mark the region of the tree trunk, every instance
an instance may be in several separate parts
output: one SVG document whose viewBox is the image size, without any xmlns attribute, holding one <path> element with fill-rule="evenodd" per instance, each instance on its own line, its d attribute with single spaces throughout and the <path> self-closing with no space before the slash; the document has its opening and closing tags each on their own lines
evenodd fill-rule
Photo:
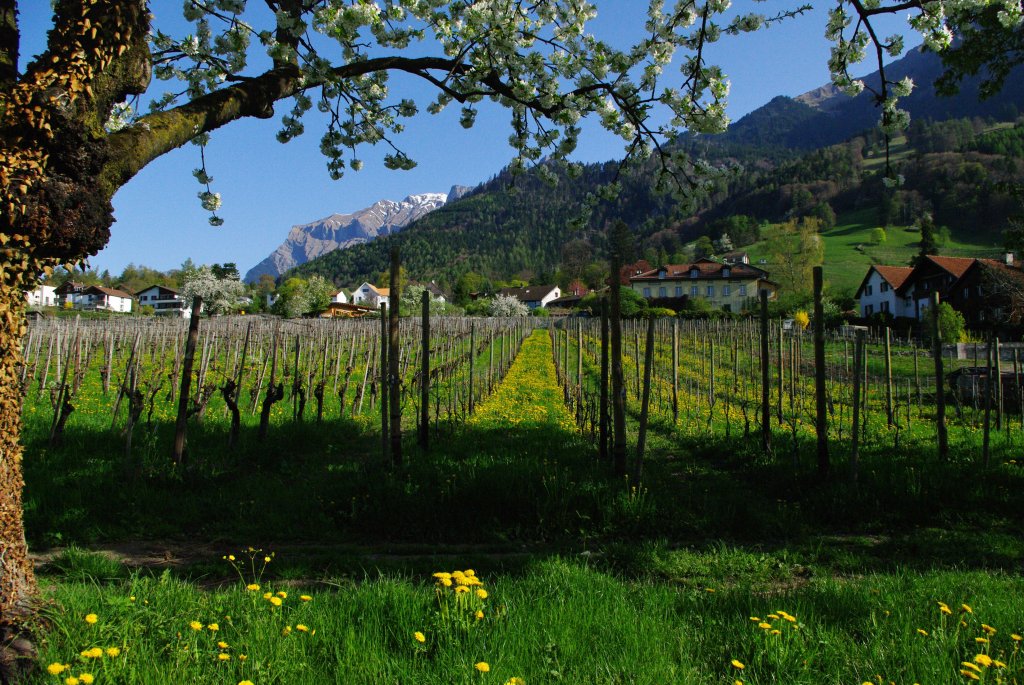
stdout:
<svg viewBox="0 0 1024 685">
<path fill-rule="evenodd" d="M 22 642 L 13 642 L 32 610 L 37 592 L 37 585 L 29 559 L 24 530 L 22 500 L 23 495 L 22 448 L 20 444 L 21 420 L 21 396 L 18 374 L 22 359 L 22 340 L 26 329 L 25 318 L 26 301 L 16 274 L 0 269 L 0 310 L 2 318 L 0 329 L 0 681 L 15 674 L 21 666 Z"/>
</svg>

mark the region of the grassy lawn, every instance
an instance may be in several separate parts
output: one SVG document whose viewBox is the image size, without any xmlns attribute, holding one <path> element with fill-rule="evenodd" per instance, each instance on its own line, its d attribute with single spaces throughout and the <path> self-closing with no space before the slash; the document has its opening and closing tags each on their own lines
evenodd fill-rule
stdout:
<svg viewBox="0 0 1024 685">
<path fill-rule="evenodd" d="M 225 422 L 211 409 L 208 423 L 189 438 L 197 465 L 186 473 L 129 468 L 105 411 L 67 434 L 63 448 L 44 447 L 47 421 L 27 407 L 27 517 L 33 549 L 57 542 L 82 545 L 49 550 L 39 572 L 46 595 L 40 658 L 42 683 L 262 683 L 708 683 L 953 683 L 972 677 L 1010 684 L 1024 679 L 1022 592 L 1024 469 L 1012 459 L 983 472 L 963 442 L 950 463 L 938 463 L 908 437 L 901 451 L 876 434 L 864 449 L 860 482 L 817 479 L 809 464 L 757 457 L 756 437 L 743 436 L 736 416 L 732 436 L 704 427 L 700 410 L 677 426 L 654 413 L 644 483 L 618 482 L 567 413 L 554 373 L 548 336 L 540 330 L 525 342 L 505 381 L 465 424 L 444 433 L 428 454 L 410 448 L 402 471 L 379 465 L 374 421 L 331 421 L 317 427 L 278 425 L 263 446 L 244 441 L 236 454 L 221 454 Z M 434 574 L 458 570 L 480 580 L 459 593 Z M 165 449 L 159 427 L 148 435 L 154 461 Z M 165 555 L 127 552 L 132 542 Z"/>
<path fill-rule="evenodd" d="M 872 208 L 838 215 L 837 225 L 821 234 L 825 244 L 825 281 L 832 289 L 855 291 L 865 276 L 869 267 L 874 264 L 889 265 L 907 265 L 918 252 L 919 233 L 910 226 L 891 226 L 887 231 L 885 243 L 876 245 L 872 243 L 871 231 L 878 226 L 876 213 Z M 992 244 L 972 241 L 970 236 L 954 234 L 949 242 L 941 248 L 940 253 L 945 256 L 980 257 L 998 257 L 1002 252 L 1000 247 Z M 764 256 L 762 243 L 743 248 L 749 252 L 752 262 L 771 272 L 773 264 L 762 265 L 757 262 Z"/>
</svg>

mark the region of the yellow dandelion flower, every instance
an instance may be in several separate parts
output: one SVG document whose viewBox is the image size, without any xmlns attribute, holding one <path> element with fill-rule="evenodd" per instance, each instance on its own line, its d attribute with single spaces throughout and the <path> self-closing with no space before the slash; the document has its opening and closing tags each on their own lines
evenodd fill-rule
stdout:
<svg viewBox="0 0 1024 685">
<path fill-rule="evenodd" d="M 474 667 L 476 670 L 482 673 L 486 673 L 490 671 L 490 667 L 488 663 L 482 661 L 476 663 Z"/>
<path fill-rule="evenodd" d="M 705 590 L 706 592 L 710 593 L 714 593 L 716 592 L 715 588 L 710 587 L 706 587 Z"/>
<path fill-rule="evenodd" d="M 80 682 L 79 679 L 73 676 L 68 676 L 64 681 L 65 685 L 79 685 Z"/>
<path fill-rule="evenodd" d="M 1020 635 L 1015 633 L 1010 636 L 1012 640 L 1016 642 L 1021 642 L 1024 638 Z"/>
<path fill-rule="evenodd" d="M 517 676 L 514 676 L 507 681 L 504 685 L 525 685 L 525 680 Z"/>
<path fill-rule="evenodd" d="M 261 585 L 254 583 L 247 585 L 246 588 L 249 591 L 256 591 L 260 590 Z"/>
<path fill-rule="evenodd" d="M 263 594 L 263 598 L 269 600 L 272 596 L 273 598 L 273 593 L 271 592 L 266 592 Z"/>
<path fill-rule="evenodd" d="M 190 628 L 196 631 L 202 630 L 203 626 L 202 622 L 196 621 L 195 620 L 190 622 Z"/>
<path fill-rule="evenodd" d="M 961 610 L 966 613 L 970 613 L 973 614 L 973 610 L 969 605 L 965 604 L 961 604 Z"/>
<path fill-rule="evenodd" d="M 297 624 L 295 627 L 296 630 L 300 632 L 309 632 L 309 627 L 303 624 Z"/>
<path fill-rule="evenodd" d="M 283 603 L 281 598 L 279 597 L 274 596 L 270 598 L 269 597 L 269 601 L 272 605 L 276 607 L 280 607 Z"/>
<path fill-rule="evenodd" d="M 761 619 L 760 618 L 755 616 L 751 616 L 750 618 L 749 616 L 749 620 L 755 623 L 761 623 Z"/>
<path fill-rule="evenodd" d="M 239 654 L 241 655 L 238 655 L 238 660 L 243 662 L 247 660 L 247 655 L 243 654 Z"/>
<path fill-rule="evenodd" d="M 981 671 L 980 667 L 975 664 L 971 662 L 964 661 L 960 664 L 967 668 L 976 672 L 980 672 Z"/>
<path fill-rule="evenodd" d="M 952 614 L 952 610 L 947 606 L 946 605 L 942 605 L 941 607 L 940 605 L 940 612 L 945 615 L 950 615 Z"/>
<path fill-rule="evenodd" d="M 478 588 L 475 592 L 478 598 L 483 599 L 487 599 L 488 595 L 487 591 L 481 588 Z"/>
<path fill-rule="evenodd" d="M 767 617 L 772 620 L 777 620 L 780 618 L 777 614 L 771 613 L 773 614 L 768 614 L 768 616 Z"/>
<path fill-rule="evenodd" d="M 90 673 L 84 672 L 78 675 L 80 682 L 84 685 L 92 685 L 94 682 L 94 676 Z"/>
<path fill-rule="evenodd" d="M 986 667 L 990 667 L 993 663 L 993 659 L 985 654 L 977 654 L 974 658 L 974 662 L 982 666 Z"/>
<path fill-rule="evenodd" d="M 225 653 L 221 653 L 217 655 L 217 659 L 221 661 L 227 661 L 231 659 L 231 658 L 230 654 Z"/>
<path fill-rule="evenodd" d="M 286 599 L 288 595 L 287 596 L 287 592 L 283 591 L 280 591 L 275 594 L 282 599 Z"/>
<path fill-rule="evenodd" d="M 441 580 L 440 578 L 440 583 L 445 587 L 451 587 L 453 583 L 451 579 L 449 578 L 442 578 Z"/>
<path fill-rule="evenodd" d="M 989 643 L 989 642 L 988 638 L 982 637 L 976 637 L 974 642 L 981 644 L 985 644 Z"/>
<path fill-rule="evenodd" d="M 217 646 L 221 649 L 229 649 L 229 644 L 224 641 L 218 641 Z"/>
<path fill-rule="evenodd" d="M 923 636 L 927 637 L 929 633 L 925 630 L 918 627 L 917 632 L 917 633 Z"/>
<path fill-rule="evenodd" d="M 420 643 L 425 643 L 425 636 L 421 631 L 416 631 L 412 634 L 415 640 Z"/>
<path fill-rule="evenodd" d="M 233 555 L 228 555 L 228 557 L 227 557 L 229 561 L 235 561 L 235 556 Z"/>
<path fill-rule="evenodd" d="M 454 590 L 456 594 L 460 594 L 467 593 L 469 592 L 469 588 L 463 585 L 459 585 Z"/>
<path fill-rule="evenodd" d="M 770 631 L 770 634 L 775 635 L 780 635 L 781 633 L 781 631 L 777 629 L 774 629 Z"/>
<path fill-rule="evenodd" d="M 1006 663 L 999 660 L 993 660 L 993 665 L 994 665 L 998 668 L 1006 668 Z"/>
<path fill-rule="evenodd" d="M 304 602 L 308 602 L 312 600 L 312 596 L 308 595 L 300 595 L 300 600 Z"/>
<path fill-rule="evenodd" d="M 462 573 L 466 576 L 468 576 L 472 577 L 476 575 L 474 569 L 470 568 L 471 569 L 467 569 Z"/>
<path fill-rule="evenodd" d="M 285 637 L 289 635 L 292 631 L 292 630 L 291 626 L 287 626 L 281 631 L 281 635 Z"/>
<path fill-rule="evenodd" d="M 94 613 L 90 613 L 85 616 L 85 622 L 89 624 L 96 624 L 98 620 L 98 616 Z"/>
<path fill-rule="evenodd" d="M 243 680 L 238 683 L 238 685 L 254 685 L 253 681 L 249 680 Z"/>
<path fill-rule="evenodd" d="M 121 654 L 121 648 L 114 646 L 116 647 L 110 647 L 106 649 L 106 655 L 111 658 L 115 658 Z"/>
<path fill-rule="evenodd" d="M 208 630 L 212 632 L 216 632 L 219 631 L 219 627 L 218 623 L 212 623 L 207 626 Z"/>
<path fill-rule="evenodd" d="M 762 622 L 758 624 L 758 627 L 763 630 L 767 630 L 771 629 L 772 625 L 770 623 L 766 622 Z"/>
<path fill-rule="evenodd" d="M 964 669 L 960 670 L 961 675 L 970 680 L 979 681 L 980 679 L 979 675 L 973 671 Z"/>
<path fill-rule="evenodd" d="M 52 675 L 58 675 L 68 668 L 68 666 L 57 662 L 55 662 L 48 665 L 46 670 Z"/>
<path fill-rule="evenodd" d="M 998 630 L 993 627 L 984 623 L 980 626 L 984 632 L 989 635 L 994 635 Z"/>
<path fill-rule="evenodd" d="M 733 659 L 730 664 L 735 668 L 741 670 L 745 669 L 745 665 L 737 659 Z"/>
<path fill-rule="evenodd" d="M 481 620 L 484 618 L 484 614 L 482 610 L 477 610 L 475 613 L 475 617 L 477 620 Z"/>
<path fill-rule="evenodd" d="M 269 556 L 265 556 L 264 559 L 264 563 L 270 563 L 271 561 L 271 557 Z"/>
</svg>

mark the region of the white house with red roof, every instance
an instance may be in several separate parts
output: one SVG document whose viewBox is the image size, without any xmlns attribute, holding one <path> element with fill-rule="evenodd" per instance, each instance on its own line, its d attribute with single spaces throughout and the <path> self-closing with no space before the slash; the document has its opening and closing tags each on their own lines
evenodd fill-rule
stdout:
<svg viewBox="0 0 1024 685">
<path fill-rule="evenodd" d="M 764 290 L 770 299 L 775 299 L 777 284 L 768 279 L 769 274 L 764 270 L 745 263 L 725 264 L 707 258 L 688 264 L 669 264 L 634 275 L 629 278 L 631 289 L 646 299 L 679 298 L 703 298 L 714 308 L 729 312 L 740 312 L 756 303 L 760 291 Z"/>
<path fill-rule="evenodd" d="M 888 313 L 895 317 L 915 317 L 912 296 L 898 296 L 897 292 L 911 275 L 913 268 L 908 266 L 893 266 L 873 265 L 869 269 L 854 297 L 859 301 L 861 316 L 866 317 L 879 313 Z"/>
</svg>

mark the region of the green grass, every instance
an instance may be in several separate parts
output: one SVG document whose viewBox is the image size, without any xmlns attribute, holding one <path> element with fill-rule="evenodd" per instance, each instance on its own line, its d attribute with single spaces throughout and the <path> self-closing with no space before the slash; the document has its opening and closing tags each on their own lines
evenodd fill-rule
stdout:
<svg viewBox="0 0 1024 685">
<path fill-rule="evenodd" d="M 740 552 L 728 555 L 729 577 L 698 586 L 677 582 L 674 574 L 691 563 L 689 552 L 663 552 L 632 577 L 606 568 L 600 559 L 537 558 L 515 572 L 476 566 L 488 595 L 480 604 L 483 617 L 462 625 L 441 612 L 431 574 L 323 578 L 298 585 L 263 577 L 259 591 L 244 590 L 243 581 L 209 590 L 163 575 L 137 574 L 121 582 L 62 581 L 50 586 L 49 632 L 39 657 L 44 664 L 69 664 L 71 674 L 92 673 L 98 682 L 311 683 L 506 683 L 515 676 L 534 683 L 785 683 L 813 685 L 888 681 L 934 683 L 960 682 L 960 664 L 983 653 L 1006 664 L 999 672 L 1005 683 L 1019 682 L 1024 673 L 1020 644 L 1010 636 L 1024 631 L 1023 581 L 1018 577 L 965 571 L 937 571 L 798 578 L 764 591 L 760 561 Z M 87 658 L 78 654 L 95 647 L 120 649 L 117 657 Z M 286 593 L 278 608 L 262 597 L 267 591 Z M 473 555 L 466 555 L 457 567 L 477 565 Z M 953 614 L 942 615 L 939 602 L 946 602 Z M 485 675 L 474 666 L 482 661 L 490 667 Z M 90 612 L 98 615 L 95 625 L 84 622 Z M 983 623 L 997 629 L 990 637 L 982 627 Z"/>
<path fill-rule="evenodd" d="M 375 421 L 331 420 L 317 426 L 276 422 L 268 444 L 245 437 L 235 453 L 224 453 L 225 420 L 212 404 L 206 424 L 190 435 L 192 466 L 179 474 L 165 466 L 170 427 L 136 434 L 144 454 L 126 461 L 120 435 L 109 432 L 109 414 L 84 398 L 62 448 L 45 447 L 48 413 L 39 401 L 26 408 L 26 515 L 32 547 L 69 541 L 125 553 L 125 542 L 168 550 L 168 560 L 63 549 L 40 571 L 47 598 L 39 664 L 69 664 L 70 671 L 37 680 L 56 683 L 86 671 L 98 682 L 320 683 L 505 683 L 515 676 L 533 683 L 765 683 L 960 682 L 959 664 L 983 651 L 1007 663 L 1006 683 L 1024 677 L 1012 634 L 1023 633 L 1024 467 L 1002 458 L 988 471 L 977 466 L 977 432 L 954 433 L 954 458 L 945 464 L 931 457 L 926 421 L 895 450 L 875 408 L 859 481 L 818 479 L 807 460 L 812 448 L 806 426 L 797 432 L 803 462 L 790 464 L 785 430 L 777 431 L 778 457 L 765 460 L 735 413 L 730 435 L 723 432 L 720 400 L 710 429 L 698 404 L 676 426 L 655 401 L 643 484 L 617 482 L 570 419 L 555 381 L 548 337 L 540 331 L 526 341 L 504 382 L 472 419 L 445 429 L 428 454 L 408 446 L 406 466 L 397 471 L 379 464 Z M 489 592 L 483 618 L 459 629 L 440 612 L 431 573 L 473 567 Z M 272 563 L 237 576 L 225 557 L 251 545 L 275 552 Z M 974 642 L 984 622 L 999 629 L 988 645 Z M 93 647 L 120 649 L 118 656 L 80 657 Z M 278 608 L 262 597 L 266 591 L 287 593 Z M 695 356 L 684 361 L 685 374 L 701 373 Z M 939 600 L 956 610 L 955 621 L 939 614 Z M 958 629 L 961 602 L 974 608 Z M 832 453 L 840 474 L 846 453 Z M 797 631 L 778 609 L 796 617 Z"/>
<path fill-rule="evenodd" d="M 872 243 L 871 231 L 879 226 L 875 209 L 865 209 L 838 215 L 836 226 L 821 233 L 825 246 L 824 276 L 827 283 L 832 289 L 855 291 L 862 281 L 869 267 L 874 264 L 889 265 L 906 265 L 918 254 L 919 232 L 908 226 L 889 226 L 886 241 L 878 246 Z M 991 243 L 978 241 L 966 235 L 954 234 L 949 242 L 941 247 L 940 254 L 946 256 L 996 258 L 1001 252 L 1001 248 Z M 762 242 L 743 248 L 750 254 L 751 262 L 772 272 L 772 264 L 759 265 L 759 260 L 765 256 Z"/>
</svg>

